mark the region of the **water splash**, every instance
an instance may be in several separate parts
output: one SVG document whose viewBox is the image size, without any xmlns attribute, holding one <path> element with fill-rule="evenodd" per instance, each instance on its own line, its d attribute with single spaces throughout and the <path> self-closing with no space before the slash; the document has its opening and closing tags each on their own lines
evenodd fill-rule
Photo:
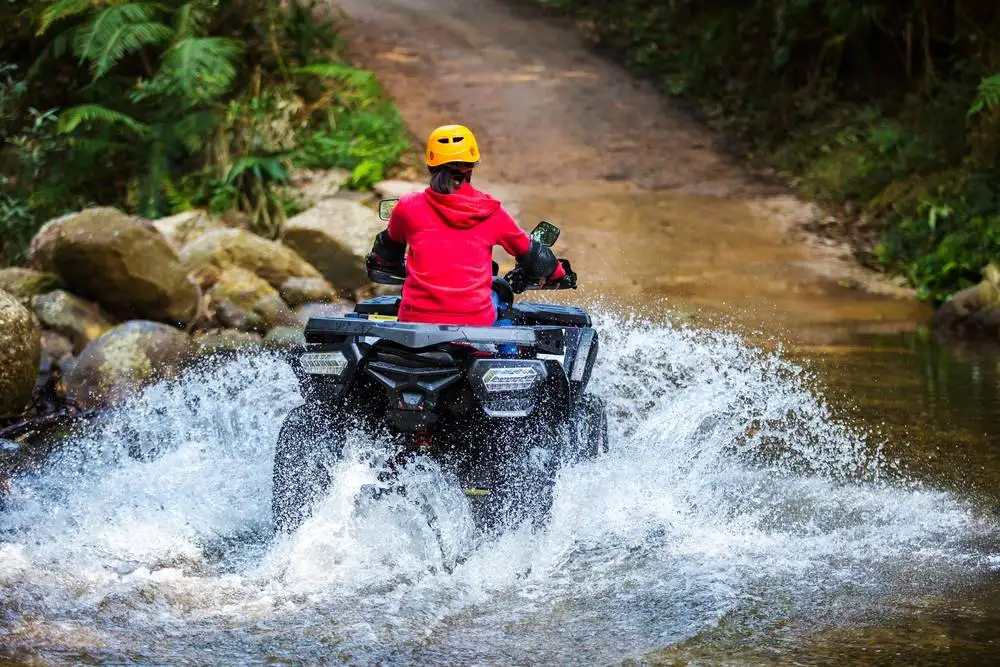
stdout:
<svg viewBox="0 0 1000 667">
<path fill-rule="evenodd" d="M 799 368 L 774 355 L 747 348 L 735 335 L 676 329 L 605 315 L 601 320 L 602 354 L 592 385 L 609 402 L 613 450 L 606 458 L 561 471 L 549 528 L 537 534 L 523 528 L 480 544 L 461 491 L 436 467 L 410 472 L 437 524 L 430 528 L 426 511 L 398 499 L 357 508 L 355 495 L 375 474 L 354 455 L 336 465 L 334 489 L 307 523 L 290 536 L 273 537 L 269 520 L 270 476 L 274 442 L 283 416 L 300 401 L 292 373 L 273 356 L 247 357 L 150 389 L 142 398 L 68 440 L 44 472 L 15 481 L 0 525 L 0 655 L 41 651 L 57 658 L 252 661 L 264 654 L 297 659 L 334 655 L 373 660 L 548 662 L 621 659 L 727 626 L 751 634 L 823 607 L 827 624 L 879 608 L 889 590 L 920 593 L 976 569 L 989 556 L 972 545 L 991 529 L 949 493 L 918 488 L 865 437 L 832 419 Z M 378 445 L 360 436 L 349 448 L 360 454 Z"/>
</svg>

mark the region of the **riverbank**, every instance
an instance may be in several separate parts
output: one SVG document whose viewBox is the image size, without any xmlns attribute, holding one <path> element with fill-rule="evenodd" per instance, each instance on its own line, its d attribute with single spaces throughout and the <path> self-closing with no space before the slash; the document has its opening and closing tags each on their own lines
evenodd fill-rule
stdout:
<svg viewBox="0 0 1000 667">
<path fill-rule="evenodd" d="M 722 133 L 756 170 L 778 178 L 835 213 L 834 220 L 813 230 L 850 243 L 859 262 L 904 277 L 925 301 L 937 305 L 955 292 L 980 282 L 982 269 L 1000 254 L 1000 194 L 997 156 L 1000 152 L 1000 62 L 996 58 L 1000 13 L 995 6 L 955 7 L 943 2 L 908 3 L 889 9 L 885 3 L 801 3 L 765 2 L 743 9 L 639 1 L 615 5 L 585 0 L 537 0 L 578 21 L 576 27 L 596 49 L 621 63 L 693 110 L 704 123 Z"/>
</svg>

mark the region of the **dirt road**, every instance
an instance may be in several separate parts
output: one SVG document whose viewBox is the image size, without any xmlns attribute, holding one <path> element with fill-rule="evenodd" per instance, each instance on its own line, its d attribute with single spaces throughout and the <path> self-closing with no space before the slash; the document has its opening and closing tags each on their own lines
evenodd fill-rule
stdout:
<svg viewBox="0 0 1000 667">
<path fill-rule="evenodd" d="M 518 213 L 525 227 L 544 216 L 567 229 L 559 248 L 573 260 L 588 288 L 577 298 L 601 297 L 629 307 L 652 302 L 814 342 L 842 342 L 858 331 L 908 329 L 929 315 L 927 309 L 913 301 L 909 292 L 886 283 L 854 264 L 846 250 L 800 233 L 795 222 L 819 214 L 816 209 L 789 197 L 773 197 L 719 148 L 712 135 L 652 88 L 591 52 L 568 23 L 547 16 L 526 0 L 339 0 L 350 20 L 347 36 L 358 61 L 375 72 L 395 100 L 418 142 L 435 126 L 458 121 L 476 131 L 484 156 L 476 177 Z"/>
</svg>

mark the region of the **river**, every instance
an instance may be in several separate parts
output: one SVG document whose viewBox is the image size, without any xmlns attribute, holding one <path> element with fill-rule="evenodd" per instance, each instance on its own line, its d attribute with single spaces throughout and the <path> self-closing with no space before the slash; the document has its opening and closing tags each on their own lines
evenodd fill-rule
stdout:
<svg viewBox="0 0 1000 667">
<path fill-rule="evenodd" d="M 334 489 L 307 524 L 290 536 L 274 537 L 269 520 L 271 457 L 280 420 L 300 401 L 292 375 L 280 361 L 265 354 L 195 371 L 67 437 L 46 469 L 14 481 L 0 511 L 0 662 L 185 664 L 418 663 L 479 664 L 995 664 L 1000 658 L 995 629 L 1000 626 L 1000 372 L 995 358 L 944 351 L 925 330 L 930 312 L 902 290 L 860 270 L 841 249 L 794 231 L 801 205 L 756 186 L 711 147 L 711 139 L 647 88 L 585 51 L 560 25 L 495 0 L 350 0 L 341 4 L 357 19 L 351 38 L 397 99 L 417 136 L 448 111 L 471 119 L 484 144 L 483 180 L 527 224 L 544 216 L 564 228 L 557 248 L 574 262 L 583 287 L 563 298 L 592 307 L 603 342 L 592 387 L 610 403 L 611 451 L 607 457 L 561 471 L 550 525 L 537 533 L 521 527 L 489 542 L 476 536 L 463 495 L 434 469 L 413 474 L 438 518 L 440 537 L 430 531 L 424 514 L 405 502 L 355 506 L 354 496 L 373 474 L 353 456 L 337 465 Z M 361 437 L 350 449 L 360 455 L 379 445 Z"/>
</svg>

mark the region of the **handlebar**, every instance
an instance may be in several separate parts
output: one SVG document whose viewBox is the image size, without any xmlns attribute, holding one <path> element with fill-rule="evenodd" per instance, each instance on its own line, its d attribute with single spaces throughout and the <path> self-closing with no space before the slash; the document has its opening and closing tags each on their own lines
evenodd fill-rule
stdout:
<svg viewBox="0 0 1000 667">
<path fill-rule="evenodd" d="M 520 267 L 516 267 L 505 275 L 504 279 L 508 282 L 515 293 L 522 293 L 529 290 L 546 290 L 577 289 L 577 275 L 572 269 L 570 262 L 565 259 L 558 259 L 566 274 L 558 280 L 551 281 L 547 280 L 543 283 L 529 281 Z"/>
<path fill-rule="evenodd" d="M 529 281 L 520 267 L 516 267 L 507 273 L 504 278 L 509 284 L 514 293 L 521 293 L 531 290 L 548 290 L 577 289 L 577 275 L 572 269 L 570 262 L 565 259 L 558 259 L 565 272 L 564 277 L 554 281 L 537 282 Z M 401 285 L 405 282 L 406 272 L 405 262 L 395 265 L 384 265 L 378 262 L 374 254 L 369 254 L 366 258 L 366 269 L 369 279 L 378 284 L 393 285 Z"/>
</svg>

